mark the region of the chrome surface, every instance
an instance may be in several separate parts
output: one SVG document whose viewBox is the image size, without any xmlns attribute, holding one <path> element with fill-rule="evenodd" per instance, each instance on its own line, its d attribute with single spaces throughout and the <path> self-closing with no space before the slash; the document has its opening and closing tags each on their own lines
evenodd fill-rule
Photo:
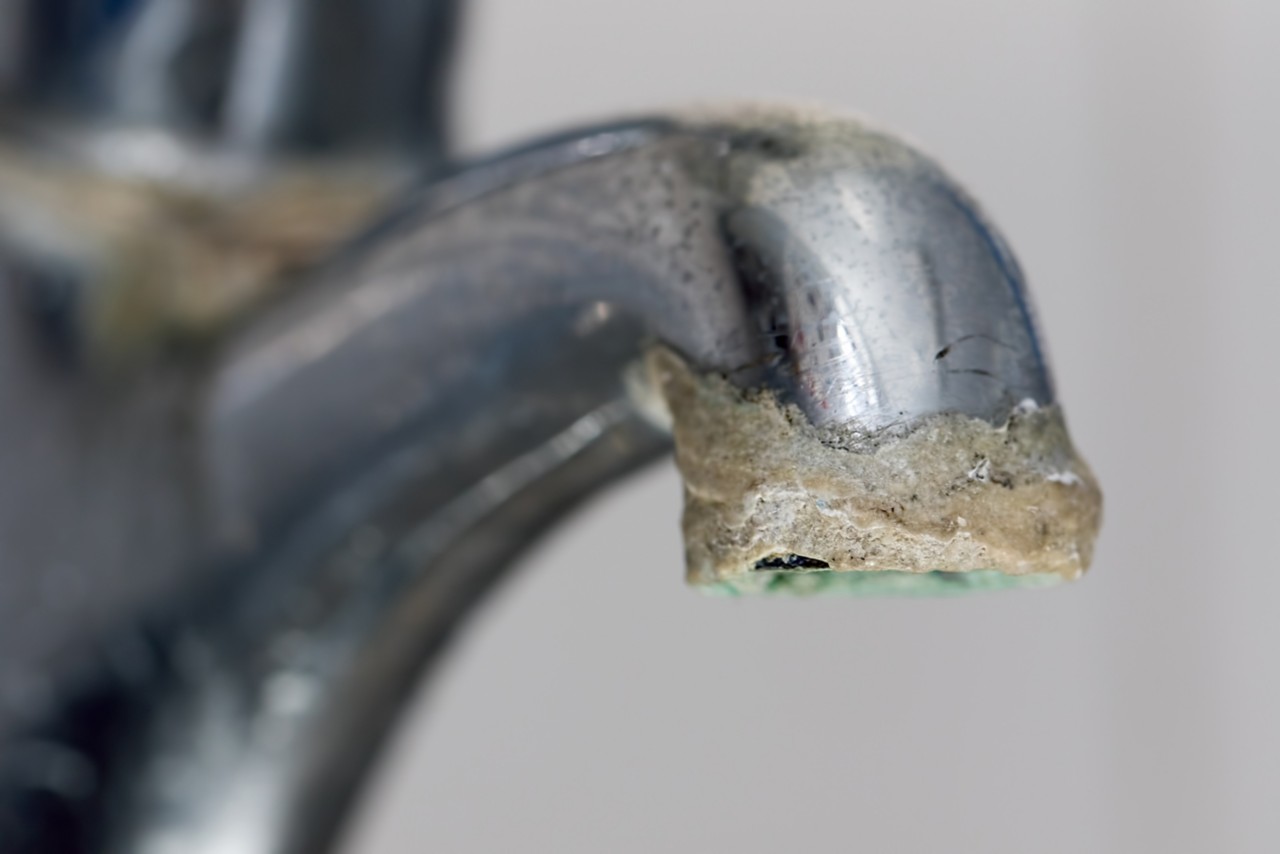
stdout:
<svg viewBox="0 0 1280 854">
<path fill-rule="evenodd" d="M 667 344 L 699 366 L 797 403 L 814 423 L 869 430 L 953 410 L 998 422 L 1020 401 L 1051 402 L 1053 392 L 1016 264 L 974 204 L 934 163 L 891 137 L 837 116 L 750 108 L 712 116 L 673 115 L 576 131 L 446 173 L 415 188 L 278 302 L 203 349 L 156 359 L 122 377 L 101 371 L 73 321 L 82 283 L 10 264 L 0 314 L 0 612 L 0 851 L 308 853 L 326 848 L 408 690 L 463 617 L 529 541 L 591 491 L 668 451 L 669 440 L 637 399 L 632 365 L 651 343 Z"/>
<path fill-rule="evenodd" d="M 340 150 L 398 154 L 433 160 L 445 153 L 449 71 L 459 3 L 453 0 L 35 0 L 0 0 L 0 106 L 25 118 L 66 126 L 77 137 L 113 131 L 112 139 L 156 143 L 156 131 L 253 152 L 333 153 Z"/>
</svg>

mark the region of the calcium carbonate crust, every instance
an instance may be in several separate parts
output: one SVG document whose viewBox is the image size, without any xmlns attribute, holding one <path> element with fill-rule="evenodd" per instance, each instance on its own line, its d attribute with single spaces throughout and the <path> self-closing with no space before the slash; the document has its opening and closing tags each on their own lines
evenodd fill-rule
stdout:
<svg viewBox="0 0 1280 854">
<path fill-rule="evenodd" d="M 787 587 L 814 592 L 827 586 L 818 580 L 861 581 L 878 574 L 918 581 L 923 577 L 986 580 L 979 587 L 1075 580 L 1088 568 L 1101 519 L 1101 493 L 1091 470 L 1073 449 L 1059 407 L 1023 403 L 1000 426 L 959 414 L 936 415 L 875 433 L 863 433 L 854 426 L 817 430 L 797 407 L 780 405 L 768 392 L 743 392 L 718 375 L 699 375 L 671 350 L 654 347 L 645 360 L 650 380 L 660 391 L 672 415 L 676 461 L 685 483 L 684 531 L 689 582 L 737 592 Z"/>
</svg>

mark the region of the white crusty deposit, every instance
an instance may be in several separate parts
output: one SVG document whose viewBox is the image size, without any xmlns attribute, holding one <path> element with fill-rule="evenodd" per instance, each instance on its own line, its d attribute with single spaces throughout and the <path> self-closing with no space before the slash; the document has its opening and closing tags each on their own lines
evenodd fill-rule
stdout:
<svg viewBox="0 0 1280 854">
<path fill-rule="evenodd" d="M 1072 447 L 1059 407 L 1018 405 L 1001 427 L 959 414 L 932 415 L 901 427 L 864 434 L 851 427 L 817 430 L 797 407 L 780 405 L 768 392 L 743 392 L 718 375 L 698 375 L 670 350 L 657 348 L 648 355 L 647 369 L 671 410 L 677 462 L 685 483 L 684 530 L 689 581 L 731 590 L 778 589 L 855 589 L 875 575 L 896 578 L 894 591 L 970 584 L 982 587 L 1076 579 L 1087 569 L 1101 518 L 1101 494 L 1093 474 Z"/>
</svg>

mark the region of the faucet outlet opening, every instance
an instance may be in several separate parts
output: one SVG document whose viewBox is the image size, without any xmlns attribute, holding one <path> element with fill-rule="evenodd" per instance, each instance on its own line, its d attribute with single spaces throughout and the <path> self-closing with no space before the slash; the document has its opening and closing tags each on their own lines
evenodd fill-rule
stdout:
<svg viewBox="0 0 1280 854">
<path fill-rule="evenodd" d="M 1048 585 L 1079 578 L 1088 566 L 1101 515 L 1101 495 L 1092 473 L 1073 448 L 1058 406 L 1017 405 L 1001 425 L 954 413 L 935 414 L 876 431 L 853 426 L 815 428 L 797 407 L 780 404 L 770 391 L 743 391 L 716 374 L 699 374 L 671 350 L 656 349 L 648 357 L 651 374 L 673 413 L 677 464 L 685 481 L 684 529 L 689 582 L 714 592 L 879 595 L 949 595 L 972 591 Z"/>
</svg>

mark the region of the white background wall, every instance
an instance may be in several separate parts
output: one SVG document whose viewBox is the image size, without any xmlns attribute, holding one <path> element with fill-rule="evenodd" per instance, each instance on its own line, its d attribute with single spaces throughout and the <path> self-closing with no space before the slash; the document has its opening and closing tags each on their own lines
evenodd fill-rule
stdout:
<svg viewBox="0 0 1280 854">
<path fill-rule="evenodd" d="M 1107 522 L 1091 576 L 1073 587 L 946 601 L 706 600 L 682 587 L 678 479 L 668 462 L 606 494 L 543 544 L 475 621 L 399 733 L 348 841 L 347 852 L 983 852 L 1280 852 L 1280 560 L 1279 433 L 1280 289 L 1273 252 L 1280 239 L 1280 4 L 1236 0 L 486 0 L 472 5 L 462 99 L 468 148 L 487 148 L 566 123 L 708 98 L 799 98 L 863 112 L 919 141 L 974 190 L 1011 240 L 1030 276 L 1074 434 L 1107 489 Z"/>
</svg>

